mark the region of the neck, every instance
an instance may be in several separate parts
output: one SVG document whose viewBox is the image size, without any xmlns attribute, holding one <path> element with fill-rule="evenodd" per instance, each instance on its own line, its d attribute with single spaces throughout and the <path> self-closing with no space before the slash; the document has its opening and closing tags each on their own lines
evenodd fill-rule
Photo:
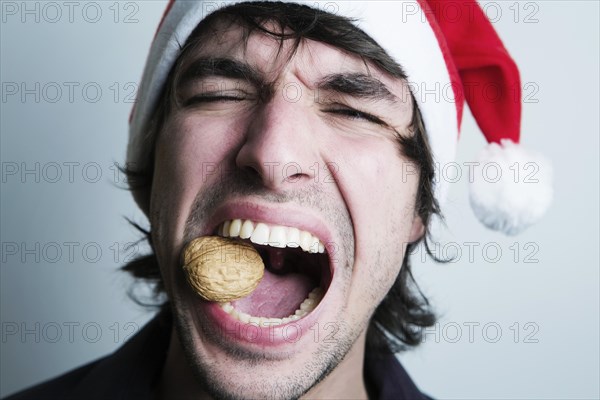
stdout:
<svg viewBox="0 0 600 400">
<path fill-rule="evenodd" d="M 309 391 L 303 398 L 354 399 L 367 399 L 368 397 L 364 383 L 363 374 L 363 369 L 366 338 L 366 329 L 355 342 L 350 350 L 339 364 L 328 376 Z M 211 399 L 204 389 L 192 373 L 183 353 L 183 349 L 179 341 L 178 336 L 173 326 L 167 357 L 156 390 L 155 400 L 182 399 Z"/>
<path fill-rule="evenodd" d="M 166 360 L 157 385 L 155 400 L 182 399 L 188 399 L 207 400 L 211 398 L 205 391 L 193 374 L 183 353 L 183 349 L 174 326 L 173 326 L 171 334 L 169 347 Z"/>
</svg>

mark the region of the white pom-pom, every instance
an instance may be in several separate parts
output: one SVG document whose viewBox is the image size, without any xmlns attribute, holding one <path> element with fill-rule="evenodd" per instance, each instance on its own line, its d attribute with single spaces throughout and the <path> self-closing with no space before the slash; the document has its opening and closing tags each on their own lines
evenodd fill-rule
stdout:
<svg viewBox="0 0 600 400">
<path fill-rule="evenodd" d="M 508 140 L 502 140 L 501 144 L 491 143 L 483 149 L 479 156 L 479 163 L 480 173 L 474 174 L 470 187 L 470 202 L 476 216 L 484 225 L 494 230 L 498 230 L 510 235 L 515 235 L 538 221 L 548 209 L 552 200 L 553 193 L 552 182 L 552 167 L 546 158 L 538 154 L 528 152 L 523 147 Z"/>
</svg>

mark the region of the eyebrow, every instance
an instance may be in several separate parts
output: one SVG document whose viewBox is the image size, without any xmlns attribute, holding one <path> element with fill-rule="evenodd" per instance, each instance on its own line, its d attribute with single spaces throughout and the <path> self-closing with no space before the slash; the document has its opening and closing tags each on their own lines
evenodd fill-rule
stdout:
<svg viewBox="0 0 600 400">
<path fill-rule="evenodd" d="M 191 63 L 180 76 L 176 86 L 180 88 L 195 80 L 199 80 L 211 76 L 216 76 L 247 81 L 259 87 L 264 87 L 263 77 L 259 70 L 244 62 L 229 58 L 199 58 Z M 359 73 L 346 72 L 327 75 L 319 81 L 316 87 L 320 90 L 342 93 L 357 98 L 377 101 L 382 100 L 392 104 L 398 102 L 398 97 L 391 93 L 384 83 L 375 77 Z"/>
<path fill-rule="evenodd" d="M 322 79 L 317 86 L 319 89 L 336 92 L 349 95 L 357 98 L 377 101 L 382 100 L 392 103 L 398 102 L 398 97 L 392 94 L 389 90 L 380 80 L 374 77 L 360 73 L 338 73 L 329 75 Z"/>
<path fill-rule="evenodd" d="M 177 83 L 178 88 L 186 85 L 193 81 L 205 78 L 211 76 L 217 76 L 248 81 L 257 85 L 262 81 L 262 77 L 259 71 L 248 64 L 243 62 L 228 58 L 199 58 L 191 63 L 180 76 Z"/>
</svg>

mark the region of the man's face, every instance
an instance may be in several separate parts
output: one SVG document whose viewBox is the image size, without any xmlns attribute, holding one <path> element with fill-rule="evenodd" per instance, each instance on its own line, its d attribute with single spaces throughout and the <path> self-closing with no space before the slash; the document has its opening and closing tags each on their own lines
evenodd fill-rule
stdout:
<svg viewBox="0 0 600 400">
<path fill-rule="evenodd" d="M 157 140 L 150 215 L 155 249 L 175 315 L 179 339 L 196 375 L 214 391 L 245 398 L 294 397 L 306 392 L 337 365 L 349 351 L 363 348 L 368 320 L 393 283 L 402 263 L 406 243 L 418 239 L 422 227 L 414 209 L 418 175 L 408 173 L 407 159 L 399 151 L 397 135 L 407 135 L 413 109 L 406 83 L 388 76 L 354 56 L 315 41 L 304 41 L 290 58 L 291 40 L 283 41 L 254 32 L 245 44 L 239 26 L 218 26 L 180 67 L 175 82 L 177 102 Z M 181 251 L 190 240 L 202 236 L 223 234 L 223 227 L 238 226 L 248 220 L 241 237 L 250 235 L 266 263 L 265 277 L 254 294 L 223 309 L 218 303 L 205 302 L 186 283 L 180 260 Z M 326 293 L 316 308 L 302 306 L 307 313 L 295 311 L 316 286 Z M 247 322 L 248 316 L 277 318 Z M 303 242 L 299 248 L 292 243 Z"/>
</svg>

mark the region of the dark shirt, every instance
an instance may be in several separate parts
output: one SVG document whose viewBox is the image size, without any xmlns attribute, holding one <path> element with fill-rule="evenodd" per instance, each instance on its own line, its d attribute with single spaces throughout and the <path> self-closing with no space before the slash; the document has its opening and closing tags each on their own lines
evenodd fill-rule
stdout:
<svg viewBox="0 0 600 400">
<path fill-rule="evenodd" d="M 5 400 L 56 399 L 83 399 L 87 400 L 104 399 L 108 400 L 131 399 L 152 399 L 155 386 L 160 376 L 168 348 L 171 330 L 171 319 L 169 313 L 161 312 L 138 333 L 113 354 L 85 365 L 63 375 L 6 398 Z M 371 399 L 383 399 L 398 400 L 403 399 L 430 400 L 430 398 L 420 392 L 393 354 L 379 357 L 365 357 L 364 375 L 368 393 Z"/>
</svg>

